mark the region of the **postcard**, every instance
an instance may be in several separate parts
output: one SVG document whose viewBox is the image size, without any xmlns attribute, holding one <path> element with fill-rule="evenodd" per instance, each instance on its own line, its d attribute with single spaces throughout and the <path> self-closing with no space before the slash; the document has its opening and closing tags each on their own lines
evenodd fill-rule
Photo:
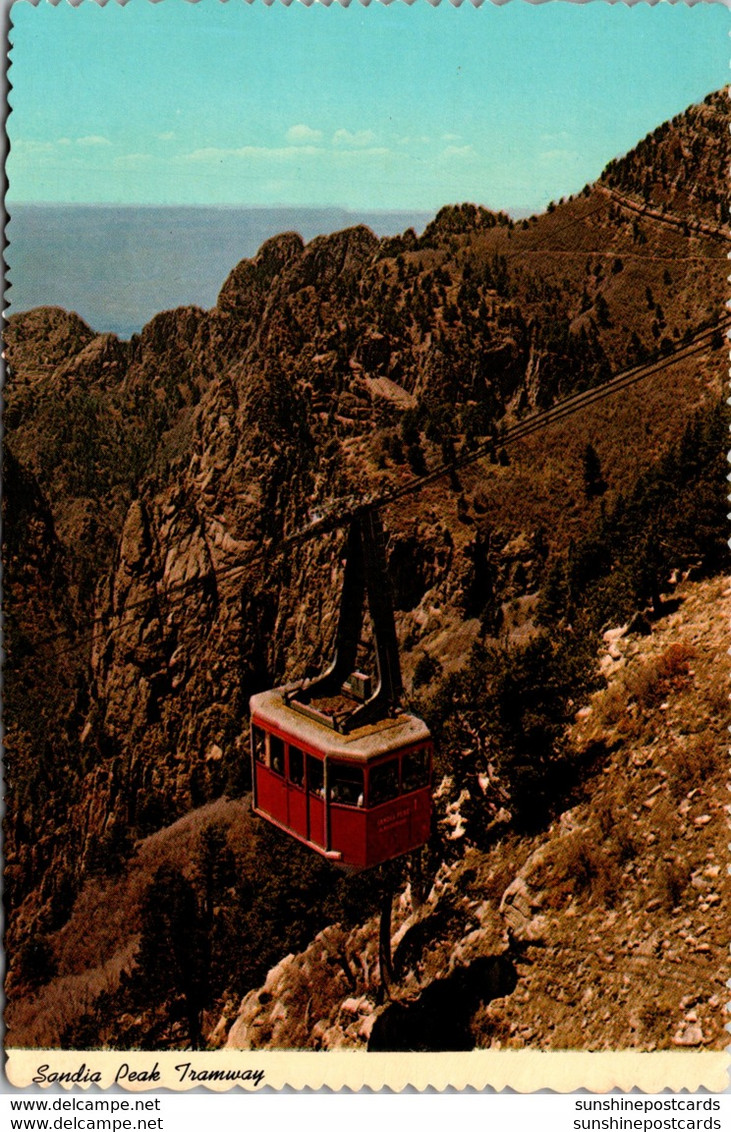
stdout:
<svg viewBox="0 0 731 1132">
<path fill-rule="evenodd" d="M 394 4 L 41 3 L 11 6 L 3 494 L 6 1070 L 13 1087 L 248 1090 L 293 1087 L 723 1090 L 728 1084 L 728 629 L 731 612 L 727 544 L 729 164 L 728 15 L 722 4 Z"/>
</svg>

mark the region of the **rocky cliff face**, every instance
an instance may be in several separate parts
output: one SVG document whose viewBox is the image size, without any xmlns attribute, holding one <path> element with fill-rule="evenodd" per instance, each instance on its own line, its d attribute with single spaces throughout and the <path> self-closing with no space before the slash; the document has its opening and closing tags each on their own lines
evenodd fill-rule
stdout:
<svg viewBox="0 0 731 1132">
<path fill-rule="evenodd" d="M 11 511 L 6 527 L 6 570 L 18 568 L 8 592 L 9 663 L 5 694 L 18 754 L 10 765 L 9 865 L 16 882 L 11 898 L 10 941 L 43 913 L 52 927 L 65 920 L 90 862 L 125 829 L 133 840 L 162 827 L 194 806 L 247 786 L 246 711 L 250 692 L 300 675 L 326 658 L 333 634 L 341 573 L 338 533 L 279 552 L 282 538 L 343 505 L 398 484 L 490 435 L 534 406 L 601 381 L 611 371 L 677 345 L 719 312 L 726 285 L 726 241 L 716 233 L 671 231 L 650 216 L 624 217 L 600 187 L 521 225 L 470 206 L 445 209 L 423 236 L 380 241 L 362 226 L 304 244 L 295 233 L 278 236 L 232 271 L 212 312 L 189 308 L 160 314 L 128 344 L 94 332 L 73 314 L 46 308 L 13 317 L 7 331 L 6 446 Z M 605 427 L 600 410 L 497 463 L 443 482 L 386 513 L 399 631 L 409 680 L 425 655 L 443 672 L 457 669 L 480 632 L 530 632 L 530 616 L 550 552 L 599 509 L 582 488 L 579 451 Z M 708 360 L 667 369 L 655 395 L 674 405 L 661 434 L 629 435 L 611 453 L 614 492 L 683 428 L 688 411 L 712 395 L 714 356 Z M 669 129 L 668 162 L 688 163 L 684 137 L 696 129 L 705 174 L 727 143 L 715 103 Z M 57 642 L 39 728 L 22 724 L 36 696 L 43 638 Z M 44 824 L 25 784 L 50 765 L 53 823 Z M 637 302 L 639 273 L 653 300 Z M 27 830 L 44 830 L 33 846 Z"/>
</svg>

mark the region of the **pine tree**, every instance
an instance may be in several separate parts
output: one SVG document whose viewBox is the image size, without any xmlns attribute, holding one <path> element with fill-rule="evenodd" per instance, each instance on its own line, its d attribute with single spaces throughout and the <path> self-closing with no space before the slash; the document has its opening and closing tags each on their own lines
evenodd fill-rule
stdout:
<svg viewBox="0 0 731 1132">
<path fill-rule="evenodd" d="M 607 485 L 603 477 L 600 459 L 595 449 L 591 443 L 587 443 L 584 452 L 583 465 L 584 487 L 586 498 L 590 499 L 603 494 L 607 490 Z"/>
<path fill-rule="evenodd" d="M 130 989 L 137 1004 L 146 1009 L 157 1007 L 162 1003 L 171 1024 L 182 1020 L 186 1026 L 190 1047 L 200 1048 L 202 1015 L 207 996 L 207 975 L 209 959 L 208 937 L 193 886 L 178 869 L 164 864 L 156 872 L 145 897 L 142 910 L 142 932 L 134 970 L 130 979 Z"/>
</svg>

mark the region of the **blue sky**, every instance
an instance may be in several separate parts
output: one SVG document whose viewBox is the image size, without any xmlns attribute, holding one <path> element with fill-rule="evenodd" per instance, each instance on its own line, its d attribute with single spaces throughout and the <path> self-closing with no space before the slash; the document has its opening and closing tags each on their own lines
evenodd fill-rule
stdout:
<svg viewBox="0 0 731 1132">
<path fill-rule="evenodd" d="M 218 0 L 109 3 L 103 8 L 87 0 L 78 8 L 17 0 L 11 10 L 9 199 L 27 201 L 343 206 L 355 209 L 434 209 L 449 201 L 473 200 L 495 208 L 536 209 L 596 178 L 610 158 L 626 151 L 655 126 L 728 81 L 730 17 L 721 4 L 635 6 L 554 2 L 537 6 L 515 0 L 503 6 L 431 6 L 426 2 L 314 7 Z"/>
</svg>

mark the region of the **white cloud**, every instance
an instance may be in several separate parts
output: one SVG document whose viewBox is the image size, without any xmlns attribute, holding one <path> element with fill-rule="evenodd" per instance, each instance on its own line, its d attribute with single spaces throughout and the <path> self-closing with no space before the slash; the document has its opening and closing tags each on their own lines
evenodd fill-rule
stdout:
<svg viewBox="0 0 731 1132">
<path fill-rule="evenodd" d="M 355 149 L 341 149 L 334 152 L 330 155 L 331 159 L 335 160 L 340 164 L 351 164 L 359 162 L 366 158 L 383 157 L 392 153 L 389 148 L 381 146 L 371 146 L 367 148 Z M 404 155 L 400 155 L 402 161 Z"/>
<path fill-rule="evenodd" d="M 108 138 L 100 135 L 89 135 L 75 139 L 78 145 L 85 146 L 110 146 L 111 144 Z"/>
<path fill-rule="evenodd" d="M 542 164 L 551 165 L 559 163 L 563 164 L 566 163 L 575 162 L 579 157 L 579 153 L 566 149 L 557 148 L 544 151 L 539 154 L 539 160 Z"/>
<path fill-rule="evenodd" d="M 333 145 L 360 148 L 371 147 L 376 140 L 376 136 L 371 129 L 355 131 L 351 131 L 347 129 L 338 129 L 333 136 Z"/>
<path fill-rule="evenodd" d="M 136 169 L 147 165 L 154 160 L 151 154 L 136 152 L 135 153 L 125 154 L 114 158 L 114 166 L 118 168 L 127 168 Z"/>
<path fill-rule="evenodd" d="M 572 135 L 568 131 L 563 130 L 553 133 L 545 133 L 539 136 L 542 143 L 554 146 L 561 144 L 564 145 L 569 142 L 573 141 Z"/>
<path fill-rule="evenodd" d="M 156 135 L 157 140 L 162 141 L 169 141 L 174 139 L 176 135 L 173 131 L 166 131 Z"/>
<path fill-rule="evenodd" d="M 24 154 L 33 155 L 53 152 L 56 143 L 34 139 L 16 138 L 11 141 L 11 151 L 15 151 L 18 154 Z"/>
<path fill-rule="evenodd" d="M 298 146 L 276 147 L 246 146 L 235 148 L 203 147 L 181 156 L 178 160 L 188 163 L 221 163 L 230 159 L 247 160 L 272 160 L 295 161 L 303 157 L 322 155 L 323 151 L 320 147 L 309 145 L 300 145 Z"/>
<path fill-rule="evenodd" d="M 37 158 L 58 154 L 60 150 L 65 151 L 67 160 L 78 160 L 69 151 L 75 148 L 85 149 L 100 146 L 112 146 L 108 139 L 94 135 L 73 139 L 63 136 L 53 141 L 21 138 L 14 139 L 11 144 L 11 149 L 16 151 L 16 156 L 26 156 L 30 158 Z"/>
<path fill-rule="evenodd" d="M 36 139 L 29 139 L 17 138 L 11 140 L 10 151 L 8 157 L 9 166 L 13 168 L 32 170 L 42 167 L 52 166 L 58 159 L 58 144 L 54 142 L 43 141 Z"/>
<path fill-rule="evenodd" d="M 445 148 L 442 153 L 442 157 L 449 159 L 457 158 L 457 159 L 475 156 L 475 148 L 470 144 L 460 146 L 450 145 Z"/>
<path fill-rule="evenodd" d="M 294 145 L 318 143 L 323 139 L 322 131 L 312 128 L 305 124 L 296 124 L 289 128 L 286 134 L 286 140 Z"/>
</svg>

